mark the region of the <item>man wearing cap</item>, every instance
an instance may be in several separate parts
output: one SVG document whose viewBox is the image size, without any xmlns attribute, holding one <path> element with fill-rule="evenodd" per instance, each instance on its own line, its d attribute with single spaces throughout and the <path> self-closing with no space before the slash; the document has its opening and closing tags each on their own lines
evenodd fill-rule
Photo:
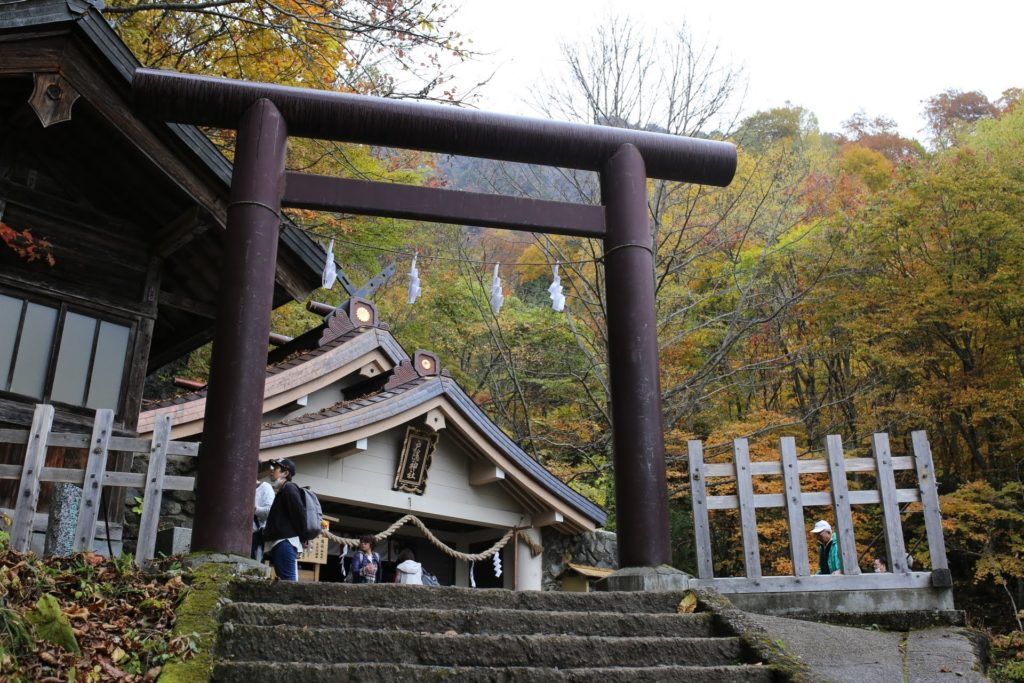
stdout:
<svg viewBox="0 0 1024 683">
<path fill-rule="evenodd" d="M 838 540 L 833 533 L 831 525 L 826 520 L 818 520 L 810 533 L 817 538 L 819 545 L 819 566 L 818 575 L 835 574 L 841 574 L 841 566 Z"/>
<path fill-rule="evenodd" d="M 297 581 L 297 556 L 302 550 L 299 533 L 303 526 L 305 516 L 302 493 L 296 484 L 291 482 L 296 470 L 294 463 L 288 458 L 270 460 L 270 473 L 271 483 L 276 495 L 270 510 L 264 530 L 265 551 L 280 581 Z"/>
</svg>

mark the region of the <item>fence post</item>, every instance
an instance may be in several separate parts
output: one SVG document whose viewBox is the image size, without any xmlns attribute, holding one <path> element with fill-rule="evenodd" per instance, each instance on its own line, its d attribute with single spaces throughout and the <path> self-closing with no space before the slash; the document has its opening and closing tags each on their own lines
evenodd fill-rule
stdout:
<svg viewBox="0 0 1024 683">
<path fill-rule="evenodd" d="M 706 480 L 704 467 L 702 443 L 698 440 L 689 440 L 688 445 L 688 466 L 690 479 L 697 559 L 698 576 L 702 579 L 713 579 L 713 564 L 709 525 L 709 519 L 706 496 Z"/>
<path fill-rule="evenodd" d="M 748 578 L 758 578 L 762 576 L 760 560 L 755 507 L 747 439 L 735 439 L 734 444 L 734 460 L 744 555 L 745 573 Z"/>
<path fill-rule="evenodd" d="M 54 418 L 54 407 L 48 404 L 38 404 L 35 409 L 31 429 L 29 433 L 13 523 L 11 548 L 23 553 L 30 549 L 34 518 L 40 494 L 40 475 L 45 463 L 47 448 L 46 443 Z"/>
<path fill-rule="evenodd" d="M 781 437 L 780 442 L 780 450 L 785 494 L 785 498 L 790 536 L 790 552 L 795 576 L 806 576 L 810 574 L 805 524 L 804 519 L 799 471 L 799 463 L 797 459 L 795 441 L 794 437 Z"/>
<path fill-rule="evenodd" d="M 162 499 L 163 484 L 167 460 L 167 451 L 171 428 L 171 415 L 160 415 L 155 421 L 146 480 L 135 560 L 135 564 L 140 567 L 153 558 L 155 553 L 156 536 Z"/>
<path fill-rule="evenodd" d="M 937 484 L 929 441 L 925 431 L 914 431 L 911 435 L 917 470 L 919 486 L 932 568 L 932 585 L 937 586 L 951 586 L 952 582 L 947 562 L 937 491 Z"/>
<path fill-rule="evenodd" d="M 882 505 L 884 526 L 889 568 L 894 573 L 907 573 L 906 554 L 899 506 L 896 489 L 890 445 L 888 435 L 884 433 L 872 434 L 872 448 L 876 462 L 877 483 Z"/>
<path fill-rule="evenodd" d="M 114 413 L 109 409 L 100 409 L 96 412 L 94 425 L 89 447 L 89 454 L 86 467 L 78 518 L 74 538 L 73 552 L 90 551 L 95 537 L 95 531 L 102 493 L 103 483 L 110 439 L 113 425 Z"/>
<path fill-rule="evenodd" d="M 826 448 L 832 493 L 835 522 L 835 533 L 838 533 L 842 562 L 842 573 L 848 575 L 856 575 L 861 573 L 858 564 L 849 495 L 841 437 L 837 435 L 828 435 L 826 439 Z"/>
</svg>

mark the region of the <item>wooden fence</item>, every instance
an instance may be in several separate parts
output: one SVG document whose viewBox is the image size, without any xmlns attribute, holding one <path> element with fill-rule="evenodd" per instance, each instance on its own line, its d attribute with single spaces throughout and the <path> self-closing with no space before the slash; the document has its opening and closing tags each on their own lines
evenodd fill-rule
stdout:
<svg viewBox="0 0 1024 683">
<path fill-rule="evenodd" d="M 97 410 L 92 434 L 51 432 L 55 409 L 50 405 L 36 405 L 31 430 L 15 429 L 0 429 L 0 443 L 26 444 L 25 458 L 22 465 L 0 465 L 0 479 L 20 479 L 15 510 L 3 510 L 12 517 L 10 547 L 23 553 L 30 548 L 33 530 L 38 524 L 37 510 L 41 482 L 63 482 L 81 485 L 83 490 L 72 549 L 76 552 L 91 549 L 94 541 L 103 487 L 127 487 L 144 489 L 142 508 L 135 563 L 141 566 L 153 558 L 163 490 L 193 490 L 194 477 L 168 476 L 165 471 L 168 456 L 197 456 L 199 443 L 170 441 L 171 416 L 158 417 L 154 426 L 152 439 L 121 437 L 112 435 L 114 414 L 110 409 Z M 89 449 L 86 470 L 51 467 L 45 466 L 47 447 Z M 109 452 L 146 453 L 149 457 L 147 474 L 106 471 Z"/>
<path fill-rule="evenodd" d="M 697 585 L 709 585 L 724 593 L 782 592 L 944 587 L 951 585 L 942 532 L 935 476 L 930 447 L 924 431 L 912 432 L 913 456 L 892 457 L 887 433 L 872 435 L 872 458 L 844 458 L 841 437 L 832 434 L 826 438 L 826 459 L 797 459 L 795 439 L 784 436 L 780 441 L 780 461 L 751 462 L 746 438 L 733 441 L 733 463 L 704 463 L 702 442 L 689 441 L 689 465 L 698 568 Z M 842 575 L 810 576 L 804 506 L 831 506 L 841 554 Z M 746 577 L 714 577 L 713 568 L 709 510 L 738 509 Z M 762 572 L 756 514 L 758 508 L 785 508 L 787 512 L 790 556 L 794 572 L 793 576 L 764 576 Z M 881 504 L 889 572 L 861 574 L 858 563 L 851 506 Z M 911 502 L 922 504 L 932 570 L 913 572 L 908 566 L 899 504 Z M 829 491 L 802 492 L 800 474 L 827 473 L 831 483 Z M 782 493 L 754 494 L 752 480 L 754 476 L 782 477 Z M 877 483 L 875 490 L 848 490 L 847 473 L 874 473 Z M 708 496 L 708 479 L 725 478 L 735 480 L 736 494 Z M 897 489 L 894 471 L 916 470 L 916 488 Z"/>
</svg>

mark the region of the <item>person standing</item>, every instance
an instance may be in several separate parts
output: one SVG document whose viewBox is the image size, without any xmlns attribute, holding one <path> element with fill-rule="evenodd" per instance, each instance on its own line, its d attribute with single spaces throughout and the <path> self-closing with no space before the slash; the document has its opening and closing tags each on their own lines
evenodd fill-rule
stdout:
<svg viewBox="0 0 1024 683">
<path fill-rule="evenodd" d="M 276 494 L 268 515 L 264 531 L 265 551 L 280 581 L 297 581 L 297 556 L 302 550 L 299 534 L 304 525 L 305 515 L 302 491 L 292 480 L 296 470 L 294 464 L 289 458 L 270 460 L 270 472 L 271 484 Z"/>
<path fill-rule="evenodd" d="M 421 563 L 415 561 L 414 553 L 410 549 L 406 548 L 401 551 L 397 557 L 398 563 L 396 569 L 396 582 L 400 584 L 419 585 L 423 585 L 423 575 Z"/>
<path fill-rule="evenodd" d="M 842 569 L 841 565 L 838 539 L 833 533 L 831 525 L 826 520 L 818 520 L 810 532 L 819 542 L 819 566 L 818 575 L 841 574 Z"/>
<path fill-rule="evenodd" d="M 352 560 L 351 570 L 353 577 L 353 583 L 376 583 L 381 581 L 383 573 L 379 555 L 373 549 L 376 538 L 371 535 L 365 535 L 360 538 L 360 545 Z"/>
<path fill-rule="evenodd" d="M 265 480 L 258 480 L 255 495 L 253 526 L 251 554 L 251 558 L 258 562 L 262 562 L 264 551 L 264 531 L 269 513 L 275 497 L 274 490 L 270 483 Z"/>
</svg>

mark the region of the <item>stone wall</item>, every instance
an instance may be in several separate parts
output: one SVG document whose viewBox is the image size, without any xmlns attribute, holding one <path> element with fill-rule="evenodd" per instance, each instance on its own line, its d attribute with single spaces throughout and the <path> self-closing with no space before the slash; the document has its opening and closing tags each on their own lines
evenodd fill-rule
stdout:
<svg viewBox="0 0 1024 683">
<path fill-rule="evenodd" d="M 573 563 L 596 567 L 617 569 L 617 538 L 615 533 L 600 530 L 573 536 L 567 536 L 548 529 L 542 529 L 542 542 L 544 547 L 543 558 L 542 590 L 562 590 L 557 577 L 564 571 L 568 563 Z"/>
<path fill-rule="evenodd" d="M 158 529 L 177 527 L 192 528 L 195 511 L 195 491 L 163 491 Z M 137 505 L 135 498 L 142 498 L 145 492 L 141 489 L 126 489 L 125 498 L 124 552 L 135 552 L 138 535 L 139 515 L 131 510 Z M 196 477 L 197 461 L 196 457 L 168 456 L 165 475 Z M 150 456 L 136 454 L 133 460 L 131 472 L 146 473 Z"/>
</svg>

